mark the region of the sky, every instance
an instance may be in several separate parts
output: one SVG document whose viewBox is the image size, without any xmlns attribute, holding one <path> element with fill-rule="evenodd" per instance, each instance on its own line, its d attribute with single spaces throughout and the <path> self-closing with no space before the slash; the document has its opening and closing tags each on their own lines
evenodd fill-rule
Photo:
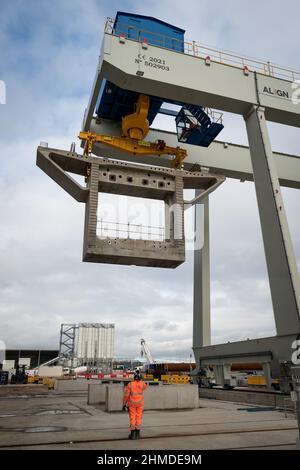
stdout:
<svg viewBox="0 0 300 470">
<path fill-rule="evenodd" d="M 294 68 L 300 70 L 297 32 L 299 28 L 300 4 L 295 0 L 286 0 L 284 11 L 280 1 L 224 0 L 220 2 L 192 0 L 185 2 L 158 0 L 148 2 L 107 0 L 0 0 L 0 83 L 6 87 L 6 104 L 0 104 L 0 221 L 0 340 L 6 343 L 7 348 L 58 348 L 60 323 L 103 322 L 115 323 L 116 331 L 115 355 L 121 357 L 139 357 L 141 338 L 145 338 L 155 358 L 188 358 L 192 351 L 193 255 L 188 251 L 187 261 L 175 270 L 82 263 L 82 250 L 84 207 L 72 199 L 35 165 L 36 149 L 41 141 L 47 141 L 51 147 L 66 149 L 77 139 L 96 69 L 106 17 L 114 17 L 118 10 L 153 16 L 185 29 L 187 39 Z M 275 331 L 268 280 L 254 187 L 253 183 L 228 179 L 210 198 L 212 340 L 214 344 L 242 339 L 273 335 Z M 300 129 L 268 123 L 273 150 L 299 155 Z M 298 265 L 300 261 L 300 202 L 297 190 L 283 188 L 283 194 Z M 221 140 L 248 145 L 244 123 L 239 116 L 226 114 Z"/>
</svg>

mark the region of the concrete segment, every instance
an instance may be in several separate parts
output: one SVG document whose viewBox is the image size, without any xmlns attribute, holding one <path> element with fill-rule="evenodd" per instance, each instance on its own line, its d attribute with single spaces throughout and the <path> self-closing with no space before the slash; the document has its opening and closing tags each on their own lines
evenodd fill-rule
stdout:
<svg viewBox="0 0 300 470">
<path fill-rule="evenodd" d="M 293 410 L 294 406 L 289 396 L 286 396 L 276 392 L 272 393 L 264 393 L 260 391 L 256 393 L 252 391 L 250 392 L 239 390 L 226 390 L 213 388 L 213 389 L 200 388 L 199 391 L 200 398 L 207 398 L 231 402 L 238 403 L 245 403 L 249 404 L 266 406 L 270 407 L 286 409 Z"/>
<path fill-rule="evenodd" d="M 189 171 L 130 163 L 89 156 L 83 156 L 76 153 L 42 147 L 38 147 L 37 154 L 37 165 L 78 201 L 86 204 L 83 252 L 83 261 L 171 268 L 175 268 L 185 261 L 184 218 L 184 210 L 187 204 L 183 199 L 183 189 L 202 189 L 204 194 L 212 192 L 225 180 L 224 176 L 213 174 L 206 171 Z M 109 237 L 105 234 L 97 235 L 98 192 L 157 199 L 165 202 L 167 224 L 161 238 L 156 240 L 148 239 L 134 239 L 131 235 L 120 237 Z M 87 177 L 87 187 L 82 187 L 65 172 L 78 174 Z"/>
<path fill-rule="evenodd" d="M 158 387 L 154 386 L 149 386 L 147 390 L 144 393 L 144 410 L 167 410 L 195 408 L 199 408 L 198 385 L 163 385 Z M 110 412 L 113 411 L 122 411 L 124 389 L 123 385 L 116 385 L 109 385 L 106 390 L 106 411 Z"/>
<path fill-rule="evenodd" d="M 121 411 L 123 406 L 124 387 L 123 384 L 111 384 L 106 387 L 106 389 L 105 410 L 108 412 L 115 411 Z"/>
<path fill-rule="evenodd" d="M 175 268 L 185 260 L 183 221 L 184 208 L 183 201 L 183 172 L 175 170 L 162 169 L 157 167 L 148 167 L 102 159 L 98 159 L 97 163 L 93 161 L 90 168 L 90 175 L 88 180 L 89 198 L 86 207 L 86 217 L 83 256 L 83 261 L 108 263 Z M 108 193 L 164 200 L 168 210 L 175 215 L 171 218 L 171 225 L 169 233 L 159 240 L 133 239 L 130 235 L 121 237 L 114 237 L 103 234 L 97 235 L 98 191 Z M 206 185 L 208 179 L 204 177 Z"/>
<path fill-rule="evenodd" d="M 96 383 L 89 383 L 88 386 L 88 405 L 93 405 L 98 404 L 105 403 L 106 399 L 106 389 L 108 386 L 108 384 Z"/>
</svg>

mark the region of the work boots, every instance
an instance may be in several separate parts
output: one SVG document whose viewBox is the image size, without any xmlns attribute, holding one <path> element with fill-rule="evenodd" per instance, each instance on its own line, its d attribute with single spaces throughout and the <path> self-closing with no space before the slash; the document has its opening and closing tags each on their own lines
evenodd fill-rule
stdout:
<svg viewBox="0 0 300 470">
<path fill-rule="evenodd" d="M 140 430 L 138 429 L 134 429 L 136 430 L 131 430 L 131 431 L 128 437 L 131 441 L 132 440 L 140 439 Z"/>
</svg>

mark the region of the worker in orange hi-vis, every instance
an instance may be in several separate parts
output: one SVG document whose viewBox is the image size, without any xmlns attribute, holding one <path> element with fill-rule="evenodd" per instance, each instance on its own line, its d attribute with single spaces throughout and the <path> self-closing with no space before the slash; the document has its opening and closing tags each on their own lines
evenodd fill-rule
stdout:
<svg viewBox="0 0 300 470">
<path fill-rule="evenodd" d="M 143 394 L 144 391 L 149 385 L 142 381 L 142 377 L 141 373 L 138 369 L 134 375 L 134 380 L 131 382 L 129 382 L 125 389 L 123 404 L 123 408 L 124 412 L 129 407 L 130 426 L 130 430 L 129 439 L 139 439 L 142 422 L 143 409 L 144 405 Z"/>
</svg>

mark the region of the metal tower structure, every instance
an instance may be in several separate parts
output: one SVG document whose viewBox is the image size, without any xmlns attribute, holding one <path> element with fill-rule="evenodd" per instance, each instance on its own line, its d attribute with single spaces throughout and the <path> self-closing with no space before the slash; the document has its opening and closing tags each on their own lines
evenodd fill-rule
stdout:
<svg viewBox="0 0 300 470">
<path fill-rule="evenodd" d="M 59 358 L 64 362 L 71 361 L 71 367 L 74 367 L 75 351 L 76 347 L 75 343 L 76 331 L 76 324 L 61 324 L 60 336 L 59 351 Z"/>
<path fill-rule="evenodd" d="M 281 192 L 281 186 L 300 188 L 300 157 L 273 152 L 267 127 L 267 120 L 300 128 L 299 72 L 203 47 L 194 42 L 185 41 L 182 30 L 171 26 L 173 33 L 164 30 L 151 30 L 151 18 L 144 24 L 140 15 L 132 15 L 139 25 L 134 27 L 129 17 L 127 25 L 122 24 L 125 15 L 118 13 L 115 21 L 107 20 L 98 67 L 84 119 L 81 135 L 84 156 L 76 154 L 73 146 L 70 151 L 38 147 L 37 163 L 44 171 L 77 200 L 86 204 L 84 259 L 90 261 L 166 267 L 175 267 L 184 261 L 183 212 L 188 203 L 196 205 L 197 236 L 199 205 L 204 204 L 204 246 L 194 254 L 194 314 L 193 349 L 198 366 L 213 365 L 220 383 L 224 382 L 228 366 L 235 362 L 262 362 L 269 382 L 271 371 L 274 377 L 279 375 L 280 363 L 291 360 L 291 346 L 300 330 L 299 308 L 300 304 L 299 277 Z M 211 346 L 210 315 L 209 233 L 209 194 L 223 182 L 226 176 L 242 180 L 254 181 L 261 225 L 276 327 L 276 336 Z M 97 219 L 96 215 L 98 190 L 114 193 L 157 198 L 165 201 L 168 225 L 163 243 L 145 243 L 141 240 L 99 239 L 96 233 Z M 248 136 L 249 147 L 213 140 L 224 126 L 211 107 L 243 116 Z M 177 135 L 148 127 L 158 113 L 173 115 L 176 119 Z M 86 175 L 87 187 L 81 186 L 65 172 Z M 183 201 L 183 188 L 195 189 L 196 195 L 192 201 Z M 168 102 L 182 107 L 176 114 L 168 107 Z M 138 126 L 136 118 L 144 117 Z M 175 202 L 177 210 L 171 209 Z M 136 162 L 145 164 L 137 167 Z"/>
</svg>

